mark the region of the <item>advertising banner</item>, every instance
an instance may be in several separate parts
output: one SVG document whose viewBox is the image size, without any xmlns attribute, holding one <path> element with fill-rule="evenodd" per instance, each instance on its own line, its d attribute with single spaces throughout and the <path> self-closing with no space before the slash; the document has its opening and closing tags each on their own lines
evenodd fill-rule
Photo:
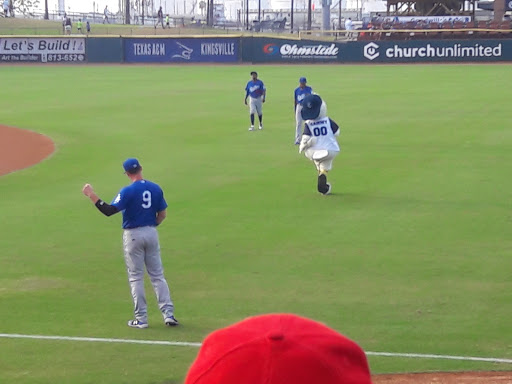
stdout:
<svg viewBox="0 0 512 384">
<path fill-rule="evenodd" d="M 262 38 L 254 38 L 252 44 L 252 62 L 318 62 L 333 63 L 342 59 L 341 52 L 341 44 L 333 42 L 328 42 L 301 40 L 267 39 Z"/>
<path fill-rule="evenodd" d="M 492 11 L 494 11 L 494 6 L 495 0 L 491 0 L 493 1 L 478 1 L 477 4 L 478 8 L 485 10 Z M 504 0 L 505 1 L 505 12 L 512 11 L 512 0 Z M 504 1 L 502 0 L 500 0 L 500 1 Z"/>
<path fill-rule="evenodd" d="M 364 43 L 357 43 L 358 47 L 357 51 L 352 51 L 350 56 L 357 62 L 378 63 L 397 63 L 420 62 L 485 62 L 508 61 L 512 60 L 512 40 L 485 40 L 456 40 L 438 41 L 434 40 L 422 41 L 404 41 L 406 42 L 394 41 L 384 42 L 380 41 Z"/>
<path fill-rule="evenodd" d="M 452 22 L 458 21 L 466 23 L 470 22 L 473 17 L 465 15 L 460 15 L 456 16 L 452 15 L 450 16 L 391 16 L 377 17 L 376 19 L 380 21 L 392 23 L 393 22 L 398 22 L 402 23 L 409 22 L 416 22 L 420 21 L 442 23 L 447 21 Z"/>
<path fill-rule="evenodd" d="M 134 38 L 128 38 L 124 40 L 124 48 L 125 62 L 132 63 L 166 63 L 170 62 L 183 63 L 217 62 L 221 63 L 236 62 L 239 60 L 239 56 L 240 38 Z"/>
<path fill-rule="evenodd" d="M 0 39 L 0 62 L 10 62 L 14 63 L 19 62 L 65 63 L 78 63 L 86 61 L 85 38 L 68 38 L 58 37 L 40 38 L 34 37 L 28 38 L 6 37 Z"/>
</svg>

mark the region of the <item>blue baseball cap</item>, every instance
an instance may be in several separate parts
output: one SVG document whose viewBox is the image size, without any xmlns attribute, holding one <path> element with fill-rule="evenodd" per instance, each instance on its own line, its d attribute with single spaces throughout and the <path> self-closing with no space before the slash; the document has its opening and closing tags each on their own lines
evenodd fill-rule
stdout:
<svg viewBox="0 0 512 384">
<path fill-rule="evenodd" d="M 310 120 L 315 119 L 319 116 L 322 103 L 322 99 L 317 95 L 308 95 L 303 99 L 302 104 L 302 108 L 301 115 L 303 120 Z"/>
<path fill-rule="evenodd" d="M 123 167 L 125 171 L 125 172 L 133 174 L 138 172 L 141 168 L 141 166 L 139 162 L 136 158 L 127 158 L 123 163 Z"/>
<path fill-rule="evenodd" d="M 306 83 L 307 81 L 305 77 L 300 77 L 299 82 L 302 83 Z"/>
</svg>

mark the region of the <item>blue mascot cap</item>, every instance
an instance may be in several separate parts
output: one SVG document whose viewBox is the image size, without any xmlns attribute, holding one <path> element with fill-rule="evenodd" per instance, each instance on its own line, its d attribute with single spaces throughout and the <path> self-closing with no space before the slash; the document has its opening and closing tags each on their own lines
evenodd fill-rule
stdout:
<svg viewBox="0 0 512 384">
<path fill-rule="evenodd" d="M 315 119 L 319 116 L 322 103 L 322 99 L 317 95 L 308 95 L 303 99 L 302 104 L 302 108 L 301 115 L 303 120 L 310 120 Z"/>
</svg>

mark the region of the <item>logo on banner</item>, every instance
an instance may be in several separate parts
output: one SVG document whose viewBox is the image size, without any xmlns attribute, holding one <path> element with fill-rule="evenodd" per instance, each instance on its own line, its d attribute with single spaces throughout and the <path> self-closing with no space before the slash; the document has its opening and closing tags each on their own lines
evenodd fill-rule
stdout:
<svg viewBox="0 0 512 384">
<path fill-rule="evenodd" d="M 378 52 L 379 47 L 380 46 L 375 43 L 371 42 L 371 43 L 365 45 L 363 54 L 367 59 L 372 60 L 376 59 L 379 55 L 379 50 Z"/>
<path fill-rule="evenodd" d="M 280 52 L 283 57 L 300 58 L 336 58 L 339 52 L 339 48 L 333 43 L 329 45 L 317 44 L 319 45 L 303 45 L 299 46 L 298 44 L 283 44 L 280 49 Z"/>
<path fill-rule="evenodd" d="M 512 1 L 509 1 L 508 4 L 508 8 L 512 9 Z"/>
<path fill-rule="evenodd" d="M 186 60 L 190 60 L 192 55 L 193 49 L 186 46 L 185 45 L 178 42 L 175 43 L 182 49 L 182 50 L 181 54 L 176 54 L 171 57 L 176 58 L 181 58 Z"/>
<path fill-rule="evenodd" d="M 471 58 L 502 57 L 503 51 L 503 45 L 500 43 L 496 45 L 492 43 L 482 42 L 465 44 L 460 43 L 441 45 L 428 43 L 424 45 L 416 46 L 404 46 L 397 44 L 383 50 L 384 57 L 391 59 L 435 58 Z"/>
<path fill-rule="evenodd" d="M 275 44 L 267 44 L 263 47 L 263 51 L 265 54 L 272 55 L 277 54 L 279 51 L 278 46 Z"/>
</svg>

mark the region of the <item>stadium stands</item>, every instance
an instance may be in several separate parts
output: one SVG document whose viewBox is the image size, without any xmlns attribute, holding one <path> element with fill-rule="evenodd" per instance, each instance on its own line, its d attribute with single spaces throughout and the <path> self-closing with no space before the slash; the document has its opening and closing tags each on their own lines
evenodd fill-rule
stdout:
<svg viewBox="0 0 512 384">
<path fill-rule="evenodd" d="M 437 39 L 450 39 L 483 38 L 493 39 L 500 38 L 512 38 L 512 20 L 506 20 L 501 22 L 492 20 L 485 20 L 471 21 L 466 23 L 459 20 L 453 21 L 445 21 L 441 23 L 420 21 L 409 21 L 404 23 L 373 20 L 372 21 L 370 30 L 356 30 L 359 33 L 358 40 L 400 40 Z"/>
</svg>

